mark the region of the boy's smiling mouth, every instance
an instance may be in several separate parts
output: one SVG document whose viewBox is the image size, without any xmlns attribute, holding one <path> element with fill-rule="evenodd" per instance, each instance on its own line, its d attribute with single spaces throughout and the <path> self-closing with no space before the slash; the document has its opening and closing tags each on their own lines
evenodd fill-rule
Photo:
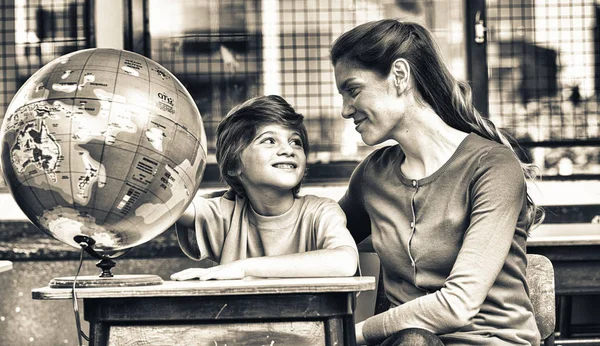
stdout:
<svg viewBox="0 0 600 346">
<path fill-rule="evenodd" d="M 294 163 L 277 163 L 272 166 L 276 168 L 287 169 L 292 169 L 297 168 L 297 165 Z"/>
</svg>

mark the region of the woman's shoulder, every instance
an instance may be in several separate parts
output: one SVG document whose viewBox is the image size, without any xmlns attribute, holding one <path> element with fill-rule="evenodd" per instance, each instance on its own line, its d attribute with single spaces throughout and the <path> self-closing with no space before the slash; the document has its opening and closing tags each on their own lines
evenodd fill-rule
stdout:
<svg viewBox="0 0 600 346">
<path fill-rule="evenodd" d="M 519 161 L 512 149 L 505 145 L 482 137 L 472 132 L 466 139 L 465 151 L 479 160 L 485 159 L 500 160 L 504 161 L 505 160 L 517 162 Z"/>
<path fill-rule="evenodd" d="M 392 145 L 384 146 L 374 150 L 369 156 L 371 156 L 378 159 L 388 158 L 393 157 L 391 158 L 395 158 L 399 155 L 404 155 L 401 148 L 399 144 L 394 144 Z"/>
<path fill-rule="evenodd" d="M 366 158 L 361 161 L 361 165 L 366 166 L 389 166 L 389 164 L 403 158 L 404 154 L 399 144 L 379 148 L 370 153 Z"/>
<path fill-rule="evenodd" d="M 476 170 L 483 172 L 487 172 L 491 170 L 496 170 L 501 171 L 508 177 L 513 175 L 509 172 L 512 172 L 517 175 L 521 175 L 523 174 L 520 160 L 512 149 L 505 145 L 482 137 L 472 133 L 469 137 L 468 153 L 476 165 Z"/>
<path fill-rule="evenodd" d="M 366 177 L 368 177 L 367 181 L 382 180 L 391 175 L 396 175 L 395 170 L 396 162 L 400 162 L 404 156 L 404 155 L 400 147 L 398 144 L 394 145 L 378 148 L 365 157 L 357 166 L 353 172 L 349 183 L 350 189 L 358 187 L 361 189 Z"/>
</svg>

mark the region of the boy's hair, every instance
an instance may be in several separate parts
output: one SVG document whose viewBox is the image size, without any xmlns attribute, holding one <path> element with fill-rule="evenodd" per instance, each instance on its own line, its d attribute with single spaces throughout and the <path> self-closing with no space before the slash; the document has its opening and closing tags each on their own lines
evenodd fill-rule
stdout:
<svg viewBox="0 0 600 346">
<path fill-rule="evenodd" d="M 309 146 L 307 131 L 303 121 L 303 116 L 295 111 L 293 107 L 281 96 L 273 95 L 254 97 L 233 108 L 220 123 L 217 128 L 216 157 L 221 176 L 230 187 L 240 196 L 245 196 L 245 191 L 237 173 L 241 167 L 241 154 L 250 144 L 255 137 L 259 127 L 270 124 L 278 124 L 297 131 L 302 141 L 304 153 L 308 156 Z M 301 181 L 293 190 L 295 197 L 300 190 Z"/>
</svg>

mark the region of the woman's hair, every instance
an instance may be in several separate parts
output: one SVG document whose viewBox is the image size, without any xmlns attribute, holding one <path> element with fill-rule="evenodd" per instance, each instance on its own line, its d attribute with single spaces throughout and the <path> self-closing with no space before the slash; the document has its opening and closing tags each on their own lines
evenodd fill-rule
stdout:
<svg viewBox="0 0 600 346">
<path fill-rule="evenodd" d="M 254 139 L 260 127 L 270 124 L 278 124 L 298 132 L 302 142 L 304 152 L 308 157 L 309 145 L 307 131 L 303 122 L 303 116 L 295 111 L 293 107 L 284 99 L 280 96 L 274 95 L 255 97 L 233 108 L 220 123 L 217 128 L 216 158 L 222 178 L 239 196 L 245 196 L 245 191 L 240 181 L 238 173 L 242 165 L 241 158 L 242 153 Z M 293 190 L 295 197 L 299 191 L 301 184 L 300 182 Z"/>
<path fill-rule="evenodd" d="M 454 128 L 468 133 L 473 132 L 483 137 L 505 145 L 515 152 L 507 134 L 502 133 L 490 120 L 480 115 L 473 105 L 471 89 L 468 84 L 453 77 L 444 62 L 434 39 L 429 31 L 419 24 L 399 21 L 395 19 L 385 19 L 360 25 L 341 35 L 333 44 L 331 50 L 331 61 L 334 66 L 341 60 L 361 68 L 375 72 L 384 77 L 388 76 L 395 60 L 402 58 L 408 62 L 414 83 L 420 97 L 419 102 L 427 103 L 445 123 Z M 528 192 L 527 197 L 527 230 L 542 222 L 544 214 L 543 209 L 535 204 Z M 520 162 L 526 178 L 536 178 L 536 166 Z"/>
</svg>

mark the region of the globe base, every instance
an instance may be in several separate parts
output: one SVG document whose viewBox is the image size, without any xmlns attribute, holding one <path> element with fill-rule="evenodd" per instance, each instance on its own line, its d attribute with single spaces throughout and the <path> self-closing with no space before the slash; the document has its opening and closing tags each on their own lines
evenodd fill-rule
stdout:
<svg viewBox="0 0 600 346">
<path fill-rule="evenodd" d="M 75 277 L 60 277 L 52 279 L 49 284 L 49 288 L 72 288 L 74 281 L 76 288 L 114 287 L 148 286 L 155 285 L 160 285 L 164 282 L 158 275 L 152 275 L 140 274 L 138 275 L 115 275 L 111 277 L 87 276 L 79 276 L 75 279 Z"/>
</svg>

